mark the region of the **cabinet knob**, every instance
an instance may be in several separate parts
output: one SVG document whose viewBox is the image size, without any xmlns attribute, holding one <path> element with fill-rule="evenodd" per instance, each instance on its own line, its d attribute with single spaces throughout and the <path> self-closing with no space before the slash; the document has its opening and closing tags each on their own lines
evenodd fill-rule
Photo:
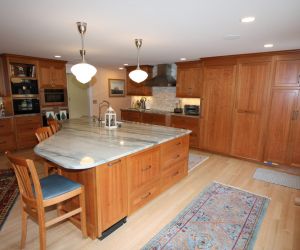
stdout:
<svg viewBox="0 0 300 250">
<path fill-rule="evenodd" d="M 142 171 L 146 171 L 152 168 L 152 166 L 150 165 L 148 166 L 147 167 L 142 169 Z"/>
<path fill-rule="evenodd" d="M 141 199 L 145 199 L 151 195 L 151 192 L 148 192 L 147 194 L 142 197 L 141 198 Z"/>
<path fill-rule="evenodd" d="M 176 172 L 171 176 L 175 176 L 179 174 L 179 171 Z"/>
</svg>

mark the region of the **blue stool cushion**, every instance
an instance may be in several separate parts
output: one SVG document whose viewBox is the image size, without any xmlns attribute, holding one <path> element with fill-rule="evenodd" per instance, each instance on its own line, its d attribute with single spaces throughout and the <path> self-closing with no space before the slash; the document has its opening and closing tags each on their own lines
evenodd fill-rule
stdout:
<svg viewBox="0 0 300 250">
<path fill-rule="evenodd" d="M 50 199 L 66 193 L 81 187 L 79 183 L 72 181 L 60 175 L 54 174 L 41 179 L 40 181 L 43 197 L 44 200 Z"/>
</svg>

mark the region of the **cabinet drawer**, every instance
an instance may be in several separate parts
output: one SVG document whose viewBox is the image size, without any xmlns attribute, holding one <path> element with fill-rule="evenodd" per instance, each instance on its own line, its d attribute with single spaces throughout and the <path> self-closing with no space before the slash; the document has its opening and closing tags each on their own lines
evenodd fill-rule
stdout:
<svg viewBox="0 0 300 250">
<path fill-rule="evenodd" d="M 19 134 L 28 133 L 35 134 L 36 129 L 42 126 L 41 125 L 40 123 L 29 123 L 27 124 L 22 124 L 16 125 L 16 132 Z"/>
<path fill-rule="evenodd" d="M 130 214 L 143 206 L 158 195 L 160 192 L 160 185 L 159 180 L 146 185 L 145 187 L 135 194 L 131 196 L 130 195 L 129 204 L 129 212 Z"/>
<path fill-rule="evenodd" d="M 13 127 L 13 119 L 11 118 L 3 118 L 5 119 L 0 119 L 0 134 L 5 134 L 13 132 L 14 128 Z"/>
<path fill-rule="evenodd" d="M 19 117 L 15 117 L 16 125 L 22 125 L 30 123 L 37 123 L 41 124 L 41 116 L 23 116 Z"/>
<path fill-rule="evenodd" d="M 188 162 L 187 158 L 176 163 L 170 167 L 164 170 L 163 169 L 161 180 L 161 189 L 162 191 L 172 186 L 173 185 L 185 176 L 187 175 L 187 166 Z"/>
<path fill-rule="evenodd" d="M 129 187 L 130 193 L 140 192 L 139 191 L 139 189 L 143 187 L 145 185 L 159 178 L 160 176 L 159 156 L 160 156 L 159 148 L 155 148 L 155 149 L 148 150 L 144 152 L 128 158 L 130 164 L 128 164 L 129 172 Z"/>
<path fill-rule="evenodd" d="M 7 150 L 14 150 L 16 147 L 15 137 L 14 134 L 9 134 L 11 135 L 1 135 L 0 138 L 0 151 L 3 152 Z"/>
<path fill-rule="evenodd" d="M 166 169 L 167 168 L 171 165 L 186 157 L 187 157 L 188 151 L 188 146 L 187 148 L 188 141 L 188 137 L 186 136 L 171 141 L 161 145 L 161 161 L 162 169 Z"/>
</svg>

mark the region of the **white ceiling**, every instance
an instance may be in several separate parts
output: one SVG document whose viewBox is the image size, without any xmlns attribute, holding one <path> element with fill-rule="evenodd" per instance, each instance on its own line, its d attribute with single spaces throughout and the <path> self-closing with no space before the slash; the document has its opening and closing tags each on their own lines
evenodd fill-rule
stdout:
<svg viewBox="0 0 300 250">
<path fill-rule="evenodd" d="M 97 66 L 112 67 L 120 66 L 124 63 L 136 64 L 136 51 L 133 38 L 144 38 L 141 54 L 141 64 L 153 64 L 179 61 L 182 56 L 190 60 L 210 56 L 300 48 L 300 0 L 294 0 L 84 0 L 0 0 L 0 53 L 11 53 L 51 58 L 56 54 L 62 55 L 62 59 L 75 63 L 79 60 L 80 37 L 75 22 L 84 21 L 88 23 L 86 38 L 87 61 Z M 246 24 L 240 23 L 240 18 L 245 16 L 256 16 L 255 22 Z M 224 40 L 225 35 L 241 35 L 240 39 L 234 40 Z M 267 49 L 262 46 L 266 43 L 274 43 L 274 48 Z"/>
</svg>

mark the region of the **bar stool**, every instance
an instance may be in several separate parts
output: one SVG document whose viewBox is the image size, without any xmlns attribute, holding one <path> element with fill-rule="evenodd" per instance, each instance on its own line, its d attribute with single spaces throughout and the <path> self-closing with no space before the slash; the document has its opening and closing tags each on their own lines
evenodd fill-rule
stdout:
<svg viewBox="0 0 300 250">
<path fill-rule="evenodd" d="M 53 134 L 57 133 L 60 129 L 60 123 L 59 125 L 58 121 L 51 119 L 50 118 L 47 122 L 51 129 Z"/>
<path fill-rule="evenodd" d="M 43 141 L 53 135 L 52 131 L 50 127 L 42 127 L 37 129 L 35 133 L 35 134 L 39 142 L 39 143 Z M 49 172 L 53 171 L 59 173 L 60 173 L 58 166 L 53 163 L 46 160 L 44 160 L 44 165 L 45 175 L 48 176 L 49 174 Z"/>
<path fill-rule="evenodd" d="M 13 156 L 7 151 L 5 153 L 13 168 L 16 175 L 21 196 L 22 216 L 22 226 L 21 245 L 21 249 L 24 249 L 26 240 L 27 230 L 27 219 L 29 215 L 39 226 L 39 230 L 40 250 L 46 250 L 46 228 L 73 216 L 80 213 L 80 222 L 82 234 L 85 239 L 87 237 L 86 220 L 85 195 L 84 186 L 68 179 L 60 175 L 54 174 L 39 180 L 34 163 L 29 159 L 25 159 Z M 61 213 L 61 202 L 77 196 L 79 197 L 79 207 L 69 212 Z M 45 220 L 45 208 L 53 205 L 57 205 L 58 217 L 57 217 L 48 221 Z"/>
</svg>

